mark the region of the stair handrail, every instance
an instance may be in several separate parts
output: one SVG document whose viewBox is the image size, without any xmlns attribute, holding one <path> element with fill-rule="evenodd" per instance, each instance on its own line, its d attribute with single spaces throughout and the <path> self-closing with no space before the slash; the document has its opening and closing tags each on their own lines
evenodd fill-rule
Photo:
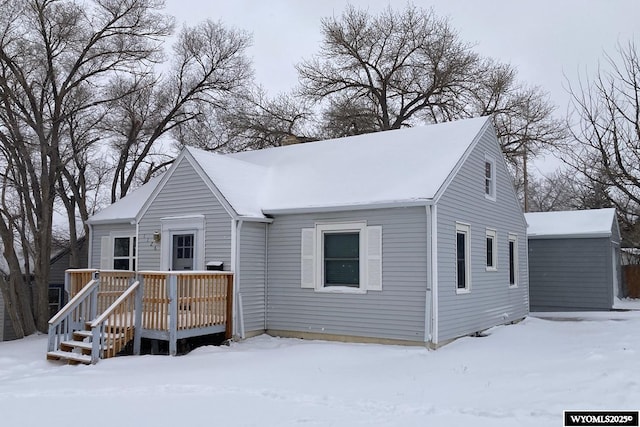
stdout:
<svg viewBox="0 0 640 427">
<path fill-rule="evenodd" d="M 49 320 L 48 337 L 48 351 L 53 351 L 56 346 L 56 341 L 58 336 L 61 331 L 57 330 L 64 320 L 68 320 L 69 322 L 71 316 L 78 307 L 89 298 L 95 299 L 95 290 L 99 287 L 100 281 L 94 277 L 91 281 L 86 284 L 64 307 Z M 97 301 L 93 301 L 94 305 Z"/>
<path fill-rule="evenodd" d="M 93 279 L 82 288 L 69 302 L 48 321 L 50 327 L 60 322 L 61 318 L 65 317 L 74 309 L 86 298 L 84 294 L 89 294 L 99 283 L 97 279 Z"/>
<path fill-rule="evenodd" d="M 102 313 L 90 323 L 92 334 L 92 338 L 91 363 L 94 364 L 98 362 L 104 349 L 104 335 L 105 323 L 123 303 L 129 299 L 134 292 L 136 292 L 140 285 L 140 281 L 136 280 Z M 134 303 L 135 310 L 141 310 L 141 307 L 135 307 L 136 304 Z"/>
<path fill-rule="evenodd" d="M 103 313 L 90 323 L 92 329 L 98 326 L 106 320 L 113 312 L 131 293 L 135 291 L 140 284 L 141 283 L 137 280 L 129 286 Z"/>
</svg>

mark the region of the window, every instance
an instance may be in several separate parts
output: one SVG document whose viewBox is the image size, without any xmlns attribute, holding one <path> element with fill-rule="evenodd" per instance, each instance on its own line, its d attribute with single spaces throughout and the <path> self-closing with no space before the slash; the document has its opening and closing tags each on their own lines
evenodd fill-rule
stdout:
<svg viewBox="0 0 640 427">
<path fill-rule="evenodd" d="M 470 256 L 469 258 L 470 250 L 469 246 L 470 236 L 470 225 L 464 224 L 456 223 L 456 289 L 457 293 L 464 293 L 470 291 Z"/>
<path fill-rule="evenodd" d="M 518 283 L 518 252 L 517 235 L 513 234 L 509 234 L 508 246 L 509 256 L 509 287 L 516 287 Z"/>
<path fill-rule="evenodd" d="M 62 286 L 56 285 L 50 285 L 48 289 L 48 298 L 49 314 L 49 318 L 52 318 L 59 311 L 62 306 L 63 300 L 62 295 Z"/>
<path fill-rule="evenodd" d="M 317 224 L 315 228 L 302 229 L 301 266 L 301 287 L 330 292 L 365 292 L 371 290 L 382 290 L 382 228 L 378 226 L 368 226 L 360 221 L 351 223 L 337 223 Z"/>
<path fill-rule="evenodd" d="M 359 232 L 330 233 L 328 232 L 323 234 L 324 240 L 324 286 L 343 286 L 359 288 L 360 284 L 360 236 Z"/>
<path fill-rule="evenodd" d="M 496 190 L 495 167 L 495 160 L 491 157 L 487 155 L 485 158 L 485 197 L 494 201 L 496 197 Z"/>
<path fill-rule="evenodd" d="M 128 270 L 135 271 L 136 267 L 136 237 L 114 237 L 113 242 L 113 270 Z"/>
<path fill-rule="evenodd" d="M 174 235 L 174 244 L 176 252 L 176 257 L 179 259 L 189 259 L 193 258 L 193 250 L 194 246 L 193 241 L 193 234 L 187 234 L 183 235 Z"/>
<path fill-rule="evenodd" d="M 486 229 L 486 271 L 495 271 L 497 268 L 497 235 L 496 230 L 490 229 Z"/>
</svg>

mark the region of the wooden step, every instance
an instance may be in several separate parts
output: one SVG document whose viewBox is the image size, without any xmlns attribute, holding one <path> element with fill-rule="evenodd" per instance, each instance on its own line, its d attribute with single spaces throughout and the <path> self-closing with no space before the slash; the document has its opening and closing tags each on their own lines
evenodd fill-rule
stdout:
<svg viewBox="0 0 640 427">
<path fill-rule="evenodd" d="M 60 349 L 64 351 L 69 351 L 75 348 L 79 348 L 79 349 L 91 351 L 92 347 L 92 343 L 88 342 L 72 340 L 73 341 L 64 341 L 60 343 Z"/>
<path fill-rule="evenodd" d="M 73 338 L 77 340 L 87 338 L 92 338 L 92 331 L 90 330 L 78 330 L 73 332 Z"/>
<path fill-rule="evenodd" d="M 60 359 L 66 360 L 70 363 L 76 363 L 91 364 L 91 356 L 82 354 L 65 351 L 51 351 L 47 353 L 47 359 L 50 360 L 62 360 Z"/>
<path fill-rule="evenodd" d="M 82 330 L 78 330 L 73 332 L 73 337 L 74 339 L 79 341 L 88 338 L 92 339 L 92 332 L 90 331 Z M 125 337 L 124 333 L 116 333 L 118 334 L 110 333 L 105 333 L 103 337 L 117 339 Z"/>
</svg>

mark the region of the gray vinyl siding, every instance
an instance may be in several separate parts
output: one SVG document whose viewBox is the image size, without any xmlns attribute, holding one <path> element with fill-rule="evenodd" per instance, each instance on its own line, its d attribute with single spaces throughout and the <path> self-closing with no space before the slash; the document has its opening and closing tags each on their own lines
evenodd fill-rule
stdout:
<svg viewBox="0 0 640 427">
<path fill-rule="evenodd" d="M 5 313 L 5 306 L 3 296 L 1 292 L 0 295 L 0 342 L 4 340 L 3 338 L 4 336 Z"/>
<path fill-rule="evenodd" d="M 424 342 L 425 302 L 427 271 L 426 209 L 417 207 L 314 214 L 285 215 L 275 217 L 273 223 L 268 226 L 268 242 L 267 329 L 416 341 Z M 327 293 L 301 288 L 301 229 L 314 227 L 316 221 L 342 222 L 347 221 L 366 221 L 368 226 L 382 226 L 382 254 L 383 284 L 382 291 L 369 291 L 365 294 Z"/>
<path fill-rule="evenodd" d="M 231 217 L 199 175 L 189 161 L 183 158 L 143 215 L 139 223 L 138 252 L 138 270 L 158 270 L 160 266 L 160 246 L 153 244 L 153 233 L 161 230 L 161 218 L 192 215 L 205 215 L 205 263 L 211 261 L 223 261 L 225 270 L 231 270 Z"/>
<path fill-rule="evenodd" d="M 438 304 L 438 341 L 442 342 L 479 331 L 500 324 L 520 319 L 528 315 L 528 283 L 526 223 L 512 184 L 511 177 L 505 165 L 493 130 L 489 129 L 484 133 L 444 192 L 437 204 Z M 470 225 L 470 271 L 471 288 L 469 293 L 456 294 L 456 221 Z M 517 287 L 509 288 L 508 247 L 509 232 L 517 235 L 518 255 L 518 268 Z M 485 154 L 495 158 L 496 184 L 496 201 L 485 198 Z M 497 230 L 497 271 L 486 271 L 486 228 Z"/>
<path fill-rule="evenodd" d="M 612 244 L 609 238 L 578 238 L 574 239 L 530 239 L 529 244 L 531 311 L 563 311 L 606 310 L 611 309 L 613 302 L 613 285 Z"/>
<path fill-rule="evenodd" d="M 101 237 L 108 236 L 115 234 L 125 236 L 134 236 L 136 231 L 135 225 L 133 225 L 127 222 L 128 223 L 114 224 L 97 224 L 92 226 L 91 240 L 92 239 L 90 263 L 89 268 L 93 268 L 97 269 L 100 268 L 101 250 Z"/>
<path fill-rule="evenodd" d="M 265 330 L 265 283 L 266 261 L 265 251 L 266 227 L 265 223 L 243 222 L 240 234 L 240 241 L 238 271 L 239 292 L 242 296 L 243 306 L 242 304 L 245 332 Z"/>
<path fill-rule="evenodd" d="M 49 284 L 64 284 L 65 280 L 65 270 L 72 268 L 88 268 L 88 261 L 87 257 L 88 253 L 87 240 L 83 239 L 79 239 L 79 264 L 74 266 L 70 265 L 70 252 L 65 250 L 65 253 L 55 259 L 50 266 L 50 275 Z"/>
</svg>

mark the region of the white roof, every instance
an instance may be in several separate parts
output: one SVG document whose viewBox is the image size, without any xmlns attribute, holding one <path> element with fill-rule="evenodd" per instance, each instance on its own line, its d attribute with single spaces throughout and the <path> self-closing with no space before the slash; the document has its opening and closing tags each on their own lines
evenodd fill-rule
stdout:
<svg viewBox="0 0 640 427">
<path fill-rule="evenodd" d="M 266 213 L 346 207 L 422 202 L 433 199 L 481 132 L 490 121 L 488 117 L 403 129 L 231 154 L 220 154 L 189 147 L 183 153 L 195 162 L 238 215 L 263 219 Z M 90 222 L 104 222 L 119 219 L 134 219 L 155 188 L 151 188 L 143 187 L 91 218 Z"/>
<path fill-rule="evenodd" d="M 433 199 L 440 188 L 489 120 L 485 117 L 427 126 L 388 131 L 337 139 L 299 144 L 275 148 L 222 155 L 189 148 L 194 157 L 239 214 L 251 216 L 262 213 L 292 210 L 407 202 Z"/>
<path fill-rule="evenodd" d="M 601 237 L 611 236 L 613 227 L 616 220 L 616 212 L 614 208 L 608 208 L 604 209 L 546 212 L 526 213 L 525 217 L 528 224 L 527 235 L 532 238 L 591 237 Z"/>
<path fill-rule="evenodd" d="M 134 221 L 145 203 L 160 182 L 162 175 L 152 178 L 151 180 L 119 200 L 90 217 L 87 222 L 92 224 L 101 223 L 127 221 Z"/>
</svg>

